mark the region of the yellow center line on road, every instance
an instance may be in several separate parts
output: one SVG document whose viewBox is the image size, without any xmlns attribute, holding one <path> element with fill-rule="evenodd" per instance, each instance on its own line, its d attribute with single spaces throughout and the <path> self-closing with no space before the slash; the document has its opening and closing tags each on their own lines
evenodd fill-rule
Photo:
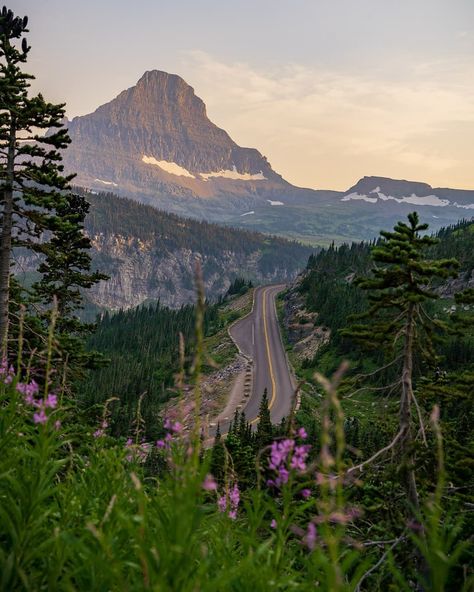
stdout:
<svg viewBox="0 0 474 592">
<path fill-rule="evenodd" d="M 266 295 L 269 289 L 270 288 L 263 289 L 263 316 L 264 332 L 266 347 L 267 356 L 271 381 L 272 385 L 272 389 L 271 398 L 268 407 L 270 411 L 276 399 L 276 384 L 273 369 L 272 359 L 271 354 L 268 333 L 267 325 L 266 306 Z M 250 424 L 254 424 L 258 421 L 258 417 L 250 422 Z"/>
</svg>

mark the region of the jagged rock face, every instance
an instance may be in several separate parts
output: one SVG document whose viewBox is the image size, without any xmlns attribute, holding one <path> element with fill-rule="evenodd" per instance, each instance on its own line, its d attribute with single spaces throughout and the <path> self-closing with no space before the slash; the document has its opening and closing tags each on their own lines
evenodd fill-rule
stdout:
<svg viewBox="0 0 474 592">
<path fill-rule="evenodd" d="M 146 195 L 158 194 L 209 197 L 222 193 L 257 193 L 264 186 L 269 189 L 286 184 L 257 150 L 239 147 L 224 130 L 220 129 L 208 119 L 203 101 L 194 94 L 194 90 L 181 77 L 156 70 L 145 73 L 135 86 L 124 91 L 112 101 L 98 108 L 94 113 L 73 119 L 68 125 L 72 143 L 64 155 L 66 170 L 78 173 L 78 182 L 102 189 L 107 187 L 124 192 Z M 227 175 L 216 175 L 227 170 Z M 201 174 L 214 176 L 202 178 Z"/>
<path fill-rule="evenodd" d="M 223 251 L 218 258 L 214 256 L 204 256 L 200 253 L 183 248 L 168 253 L 166 257 L 157 256 L 152 242 L 138 241 L 134 238 L 117 235 L 91 237 L 93 263 L 106 270 L 110 278 L 93 287 L 88 293 L 88 298 L 96 305 L 109 309 L 131 308 L 149 300 L 160 300 L 162 304 L 175 308 L 196 301 L 196 289 L 194 282 L 196 261 L 200 262 L 203 273 L 205 293 L 214 298 L 228 289 L 232 279 L 242 273 L 258 281 L 266 282 L 291 281 L 297 273 L 284 267 L 274 269 L 271 273 L 261 273 L 258 264 L 262 254 L 258 249 L 249 255 L 230 251 Z"/>
</svg>

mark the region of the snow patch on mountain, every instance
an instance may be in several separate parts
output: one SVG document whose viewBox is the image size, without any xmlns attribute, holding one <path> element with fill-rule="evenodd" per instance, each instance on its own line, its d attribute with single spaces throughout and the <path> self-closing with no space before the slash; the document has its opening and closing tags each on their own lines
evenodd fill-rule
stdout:
<svg viewBox="0 0 474 592">
<path fill-rule="evenodd" d="M 102 183 L 102 184 L 110 186 L 118 187 L 118 184 L 114 182 L 110 181 L 108 181 L 96 178 L 95 181 L 96 182 Z"/>
<path fill-rule="evenodd" d="M 246 212 L 240 215 L 241 217 L 250 215 L 255 214 L 255 211 L 248 211 L 250 212 Z"/>
<path fill-rule="evenodd" d="M 358 192 L 354 192 L 352 193 L 347 195 L 342 198 L 341 197 L 341 201 L 357 200 L 362 200 L 371 203 L 377 203 L 378 199 L 375 197 L 368 197 L 367 195 L 363 195 L 356 193 Z"/>
<path fill-rule="evenodd" d="M 193 174 L 183 167 L 173 162 L 163 160 L 159 161 L 155 158 L 147 155 L 143 155 L 142 160 L 145 164 L 149 164 L 157 166 L 162 169 L 166 172 L 173 175 L 187 177 L 192 178 L 196 178 Z"/>
<path fill-rule="evenodd" d="M 247 173 L 239 173 L 237 170 L 235 165 L 233 165 L 232 170 L 223 170 L 216 172 L 204 173 L 200 173 L 200 176 L 205 180 L 215 177 L 221 177 L 234 180 L 251 181 L 266 180 L 266 178 L 261 171 L 255 174 Z"/>
<path fill-rule="evenodd" d="M 468 209 L 474 209 L 474 204 L 459 204 L 456 202 L 455 201 L 453 205 L 459 208 Z"/>
<path fill-rule="evenodd" d="M 369 192 L 369 195 L 361 194 L 356 191 L 342 197 L 340 201 L 361 200 L 371 203 L 376 203 L 379 201 L 387 201 L 392 200 L 398 203 L 406 203 L 418 206 L 428 206 L 443 207 L 452 206 L 465 209 L 474 209 L 474 204 L 458 204 L 457 202 L 451 203 L 448 199 L 444 199 L 432 194 L 431 195 L 419 196 L 414 193 L 408 196 L 396 197 L 389 195 L 387 195 L 380 191 L 380 187 L 379 186 Z"/>
<path fill-rule="evenodd" d="M 267 202 L 272 206 L 280 206 L 284 205 L 284 202 L 267 199 Z"/>
</svg>

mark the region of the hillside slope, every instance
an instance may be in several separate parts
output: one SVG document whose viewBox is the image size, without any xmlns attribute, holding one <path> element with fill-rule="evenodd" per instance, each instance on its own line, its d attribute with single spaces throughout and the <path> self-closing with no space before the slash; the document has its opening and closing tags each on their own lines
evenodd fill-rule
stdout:
<svg viewBox="0 0 474 592">
<path fill-rule="evenodd" d="M 238 230 L 173 215 L 133 201 L 119 198 L 111 194 L 88 194 L 91 209 L 86 221 L 86 230 L 92 241 L 93 264 L 110 276 L 109 280 L 94 287 L 88 297 L 98 306 L 113 309 L 133 307 L 148 300 L 160 300 L 163 305 L 177 307 L 195 300 L 194 274 L 196 262 L 200 261 L 207 296 L 213 299 L 224 293 L 236 277 L 244 277 L 259 283 L 289 281 L 303 268 L 312 250 L 297 243 L 252 232 Z"/>
</svg>

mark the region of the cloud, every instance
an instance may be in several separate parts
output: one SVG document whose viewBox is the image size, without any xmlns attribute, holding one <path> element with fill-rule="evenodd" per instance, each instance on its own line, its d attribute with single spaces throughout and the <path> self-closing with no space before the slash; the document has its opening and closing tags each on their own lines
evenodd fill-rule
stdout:
<svg viewBox="0 0 474 592">
<path fill-rule="evenodd" d="M 209 117 L 227 131 L 239 144 L 256 147 L 267 156 L 275 169 L 291 182 L 303 186 L 345 189 L 361 176 L 375 174 L 424 180 L 436 185 L 474 186 L 474 177 L 469 177 L 474 157 L 474 146 L 466 141 L 463 130 L 471 130 L 474 122 L 474 65 L 469 62 L 442 61 L 417 64 L 405 69 L 404 76 L 393 80 L 384 72 L 369 72 L 363 77 L 344 72 L 334 72 L 291 63 L 268 69 L 258 68 L 243 62 L 227 63 L 201 51 L 184 52 L 182 59 L 182 74 L 207 104 Z"/>
</svg>

